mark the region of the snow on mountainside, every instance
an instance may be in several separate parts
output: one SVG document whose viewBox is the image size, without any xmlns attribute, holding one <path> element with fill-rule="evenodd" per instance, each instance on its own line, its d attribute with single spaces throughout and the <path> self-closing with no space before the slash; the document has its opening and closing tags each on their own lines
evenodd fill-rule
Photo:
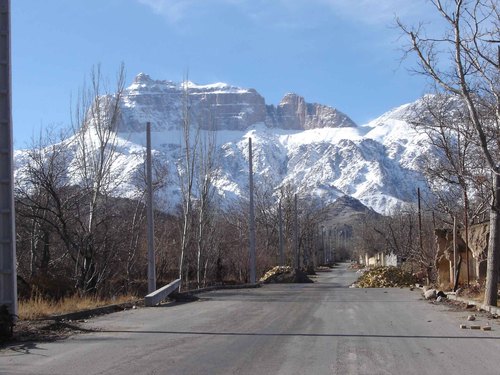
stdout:
<svg viewBox="0 0 500 375">
<path fill-rule="evenodd" d="M 299 194 L 329 203 L 344 195 L 352 196 L 380 213 L 388 213 L 406 203 L 415 201 L 415 190 L 417 186 L 425 188 L 420 170 L 422 154 L 431 151 L 424 136 L 416 134 L 407 123 L 418 106 L 418 102 L 397 108 L 362 126 L 358 126 L 343 113 L 328 106 L 307 103 L 298 95 L 288 93 L 278 106 L 266 105 L 264 98 L 253 89 L 243 89 L 220 83 L 203 86 L 187 83 L 189 113 L 192 125 L 201 127 L 202 133 L 217 128 L 216 136 L 219 171 L 215 186 L 223 204 L 230 205 L 233 200 L 248 196 L 248 138 L 253 137 L 255 184 L 270 184 L 275 190 L 284 185 L 293 186 Z M 113 168 L 121 178 L 115 194 L 132 198 L 139 195 L 135 182 L 143 164 L 146 122 L 151 122 L 154 158 L 167 166 L 170 177 L 169 185 L 157 194 L 167 200 L 170 209 L 180 202 L 180 195 L 177 183 L 176 162 L 180 157 L 182 133 L 181 128 L 183 107 L 186 102 L 184 86 L 168 81 L 157 81 L 141 73 L 125 91 L 121 105 L 122 117 L 118 132 L 118 158 Z M 22 173 L 24 151 L 16 151 L 17 173 Z"/>
</svg>

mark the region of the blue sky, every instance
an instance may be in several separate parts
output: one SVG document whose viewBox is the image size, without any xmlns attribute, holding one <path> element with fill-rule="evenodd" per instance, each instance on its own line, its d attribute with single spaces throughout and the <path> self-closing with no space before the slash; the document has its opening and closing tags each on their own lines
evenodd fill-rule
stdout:
<svg viewBox="0 0 500 375">
<path fill-rule="evenodd" d="M 69 126 L 71 97 L 76 95 L 93 65 L 100 64 L 106 76 L 112 80 L 121 62 L 125 63 L 128 85 L 139 72 L 145 72 L 153 78 L 180 81 L 188 71 L 189 79 L 200 84 L 223 82 L 256 90 L 265 97 L 268 104 L 277 104 L 286 92 L 294 92 L 305 97 L 307 101 L 330 105 L 346 113 L 360 125 L 396 106 L 415 100 L 427 91 L 428 86 L 423 78 L 409 73 L 408 69 L 414 66 L 410 59 L 401 64 L 402 55 L 400 33 L 394 26 L 395 14 L 408 23 L 415 24 L 429 15 L 429 4 L 424 0 L 69 0 L 22 0 L 12 2 L 13 109 L 15 149 L 25 147 L 42 127 Z"/>
</svg>

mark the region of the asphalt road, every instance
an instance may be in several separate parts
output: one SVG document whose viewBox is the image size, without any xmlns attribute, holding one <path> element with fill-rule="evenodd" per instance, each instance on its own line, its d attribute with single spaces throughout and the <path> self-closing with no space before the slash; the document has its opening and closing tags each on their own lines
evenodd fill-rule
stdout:
<svg viewBox="0 0 500 375">
<path fill-rule="evenodd" d="M 467 312 L 451 310 L 443 305 L 435 305 L 421 299 L 419 292 L 406 289 L 359 289 L 347 288 L 357 276 L 343 265 L 332 272 L 319 274 L 314 284 L 267 285 L 259 289 L 227 290 L 202 294 L 201 301 L 150 308 L 143 308 L 116 313 L 93 319 L 86 323 L 87 328 L 102 331 L 75 335 L 66 340 L 50 343 L 35 343 L 21 347 L 12 347 L 0 352 L 0 374 L 74 375 L 113 374 L 253 374 L 420 374 L 472 374 L 477 375 L 500 374 L 500 326 L 492 319 L 492 331 L 460 329 L 459 325 L 466 322 Z M 479 318 L 478 324 L 488 324 L 487 318 Z"/>
</svg>

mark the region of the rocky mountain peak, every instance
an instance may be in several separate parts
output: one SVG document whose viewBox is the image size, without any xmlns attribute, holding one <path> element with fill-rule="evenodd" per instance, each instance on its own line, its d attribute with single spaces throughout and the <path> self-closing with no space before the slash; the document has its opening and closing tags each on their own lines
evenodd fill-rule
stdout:
<svg viewBox="0 0 500 375">
<path fill-rule="evenodd" d="M 315 103 L 307 103 L 303 97 L 294 93 L 287 93 L 280 102 L 277 107 L 269 106 L 268 110 L 269 120 L 266 122 L 272 124 L 271 126 L 284 129 L 301 130 L 320 128 L 356 127 L 356 124 L 345 114 L 332 107 Z"/>
<path fill-rule="evenodd" d="M 296 94 L 290 93 L 285 96 L 278 106 L 266 105 L 265 100 L 255 89 L 242 88 L 223 83 L 217 83 L 201 85 L 190 82 L 177 84 L 171 81 L 155 80 L 145 73 L 138 73 L 133 82 L 125 91 L 122 102 L 122 109 L 123 121 L 119 128 L 121 132 L 142 132 L 147 122 L 151 123 L 153 130 L 172 130 L 180 127 L 182 122 L 182 108 L 187 88 L 191 122 L 197 124 L 203 129 L 230 130 L 244 130 L 256 124 L 264 124 L 268 127 L 273 128 L 300 130 L 328 127 L 337 127 L 356 126 L 353 121 L 344 114 L 334 108 L 322 105 L 307 103 L 304 98 Z"/>
<path fill-rule="evenodd" d="M 135 77 L 133 82 L 136 83 L 149 83 L 153 81 L 149 75 L 145 73 L 141 72 Z"/>
</svg>

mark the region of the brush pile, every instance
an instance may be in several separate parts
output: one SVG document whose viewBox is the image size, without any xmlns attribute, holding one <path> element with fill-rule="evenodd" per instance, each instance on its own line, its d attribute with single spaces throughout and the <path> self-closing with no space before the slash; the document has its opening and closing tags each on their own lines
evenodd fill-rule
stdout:
<svg viewBox="0 0 500 375">
<path fill-rule="evenodd" d="M 306 273 L 300 270 L 296 271 L 296 270 L 289 266 L 276 266 L 266 272 L 266 273 L 260 280 L 260 282 L 265 283 L 312 283 L 313 281 L 309 279 Z"/>
<path fill-rule="evenodd" d="M 416 277 L 410 273 L 399 268 L 391 266 L 392 267 L 380 267 L 374 268 L 363 273 L 358 279 L 354 286 L 361 288 L 375 288 L 398 287 L 407 287 L 414 285 L 417 281 Z"/>
</svg>

